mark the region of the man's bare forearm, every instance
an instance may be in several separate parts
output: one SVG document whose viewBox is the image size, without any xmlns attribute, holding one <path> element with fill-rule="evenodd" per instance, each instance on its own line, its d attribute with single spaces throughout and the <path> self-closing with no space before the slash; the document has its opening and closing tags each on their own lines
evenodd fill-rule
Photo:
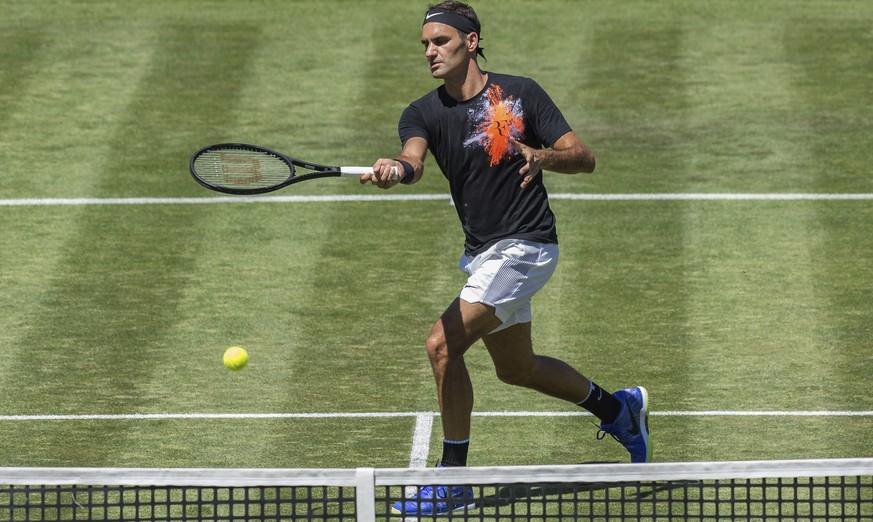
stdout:
<svg viewBox="0 0 873 522">
<path fill-rule="evenodd" d="M 580 142 L 572 146 L 565 149 L 553 149 L 537 151 L 536 155 L 541 161 L 541 168 L 545 170 L 561 173 L 571 174 L 580 173 L 590 173 L 594 171 L 596 164 L 593 152 L 590 148 Z"/>
</svg>

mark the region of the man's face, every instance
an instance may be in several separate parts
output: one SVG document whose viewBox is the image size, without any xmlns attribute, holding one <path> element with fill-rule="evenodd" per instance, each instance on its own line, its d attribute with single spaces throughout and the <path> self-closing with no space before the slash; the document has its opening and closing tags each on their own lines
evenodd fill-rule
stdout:
<svg viewBox="0 0 873 522">
<path fill-rule="evenodd" d="M 468 59 L 467 42 L 461 38 L 458 30 L 451 26 L 440 23 L 428 23 L 423 25 L 421 42 L 425 48 L 425 54 L 432 76 L 438 79 L 444 79 L 451 77 L 453 73 L 460 71 L 466 71 L 466 63 Z"/>
</svg>

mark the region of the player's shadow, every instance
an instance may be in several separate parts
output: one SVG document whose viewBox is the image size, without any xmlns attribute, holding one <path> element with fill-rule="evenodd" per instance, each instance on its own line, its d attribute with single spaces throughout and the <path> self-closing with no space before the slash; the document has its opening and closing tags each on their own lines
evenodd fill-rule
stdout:
<svg viewBox="0 0 873 522">
<path fill-rule="evenodd" d="M 492 495 L 483 496 L 475 500 L 476 507 L 481 509 L 494 508 L 494 509 L 519 503 L 530 506 L 534 500 L 543 507 L 551 502 L 567 502 L 574 501 L 603 503 L 607 490 L 618 488 L 628 488 L 622 492 L 621 496 L 610 501 L 634 501 L 654 498 L 658 493 L 671 490 L 684 489 L 697 482 L 691 481 L 682 481 L 670 483 L 647 483 L 642 485 L 631 482 L 618 482 L 595 482 L 525 484 L 498 486 Z M 588 462 L 582 464 L 605 464 L 614 462 Z"/>
</svg>

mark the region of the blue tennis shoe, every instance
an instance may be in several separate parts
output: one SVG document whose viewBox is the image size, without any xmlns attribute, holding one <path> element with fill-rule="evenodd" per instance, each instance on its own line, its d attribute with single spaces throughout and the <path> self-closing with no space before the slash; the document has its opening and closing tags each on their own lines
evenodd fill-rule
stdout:
<svg viewBox="0 0 873 522">
<path fill-rule="evenodd" d="M 601 423 L 600 430 L 597 435 L 598 441 L 607 434 L 611 436 L 625 447 L 629 451 L 632 463 L 641 463 L 652 462 L 652 443 L 648 427 L 648 395 L 646 389 L 642 387 L 635 387 L 617 391 L 612 394 L 622 405 L 618 416 L 611 424 Z"/>
<path fill-rule="evenodd" d="M 457 486 L 426 486 L 418 488 L 417 493 L 403 501 L 394 502 L 391 512 L 396 515 L 407 516 L 411 517 L 440 515 L 470 507 L 475 507 L 473 491 L 471 487 Z"/>
</svg>

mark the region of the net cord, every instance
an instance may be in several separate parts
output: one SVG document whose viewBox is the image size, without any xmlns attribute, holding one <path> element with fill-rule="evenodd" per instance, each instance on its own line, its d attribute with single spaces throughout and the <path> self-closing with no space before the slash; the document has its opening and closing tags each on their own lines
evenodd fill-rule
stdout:
<svg viewBox="0 0 873 522">
<path fill-rule="evenodd" d="M 372 486 L 400 486 L 439 482 L 447 485 L 456 484 L 468 485 L 579 482 L 611 482 L 777 478 L 821 476 L 873 476 L 873 458 L 842 459 L 703 462 L 631 464 L 598 464 L 535 466 L 509 466 L 446 468 L 283 469 L 279 468 L 224 469 L 212 468 L 66 468 L 0 467 L 0 485 L 77 485 L 88 484 L 138 486 L 208 486 L 231 487 L 264 486 L 314 486 L 361 487 L 361 481 L 373 481 Z"/>
</svg>

